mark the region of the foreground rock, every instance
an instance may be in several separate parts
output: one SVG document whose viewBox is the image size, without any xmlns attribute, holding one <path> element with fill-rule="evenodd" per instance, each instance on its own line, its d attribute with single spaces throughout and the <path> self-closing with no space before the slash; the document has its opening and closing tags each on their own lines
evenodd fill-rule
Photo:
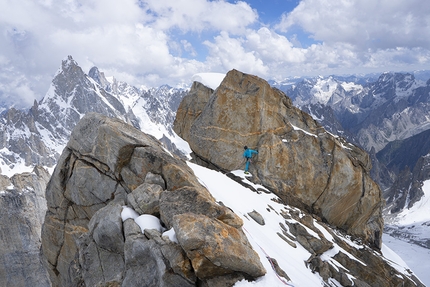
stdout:
<svg viewBox="0 0 430 287">
<path fill-rule="evenodd" d="M 48 209 L 42 231 L 42 252 L 53 286 L 228 286 L 242 278 L 253 279 L 263 275 L 265 271 L 256 252 L 251 248 L 241 229 L 242 220 L 227 208 L 217 204 L 211 195 L 198 181 L 189 167 L 181 160 L 168 154 L 158 141 L 121 121 L 96 114 L 87 114 L 76 126 L 51 178 L 46 191 Z M 155 229 L 144 229 L 144 235 L 141 229 L 132 219 L 121 220 L 123 206 L 133 207 L 136 211 L 157 216 L 165 229 L 173 229 L 177 236 L 177 243 L 170 240 Z M 204 242 L 210 245 L 196 249 L 192 242 Z M 223 252 L 213 249 L 210 242 L 216 242 Z M 195 233 L 189 236 L 189 230 L 196 229 Z"/>
<path fill-rule="evenodd" d="M 10 178 L 0 174 L 0 236 L 1 240 L 0 249 L 0 286 L 28 287 L 26 286 L 41 287 L 49 286 L 49 280 L 48 275 L 40 263 L 40 238 L 42 225 L 46 209 L 46 203 L 44 195 L 45 189 L 49 179 L 49 173 L 44 169 L 40 167 L 35 167 L 32 173 L 27 173 L 17 174 Z"/>
<path fill-rule="evenodd" d="M 211 90 L 199 84 L 194 84 L 188 96 L 184 98 L 178 110 L 174 128 L 176 132 L 188 142 L 195 155 L 196 161 L 227 171 L 244 168 L 242 156 L 244 145 L 260 150 L 258 157 L 251 166 L 251 172 L 255 181 L 262 184 L 274 192 L 286 203 L 294 205 L 319 216 L 330 224 L 342 229 L 352 236 L 360 238 L 371 246 L 380 249 L 383 223 L 381 191 L 378 186 L 369 176 L 371 165 L 368 153 L 329 134 L 309 115 L 293 106 L 291 100 L 282 92 L 273 88 L 265 81 L 257 77 L 232 70 L 227 75 L 218 88 L 209 96 Z"/>
</svg>

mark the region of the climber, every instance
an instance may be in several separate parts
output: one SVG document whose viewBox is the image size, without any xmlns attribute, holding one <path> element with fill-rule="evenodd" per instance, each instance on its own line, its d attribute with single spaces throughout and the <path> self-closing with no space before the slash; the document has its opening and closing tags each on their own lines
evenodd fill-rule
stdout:
<svg viewBox="0 0 430 287">
<path fill-rule="evenodd" d="M 248 172 L 250 161 L 251 160 L 253 153 L 258 154 L 258 150 L 254 150 L 250 149 L 246 146 L 244 146 L 244 150 L 243 157 L 246 159 L 245 174 L 249 174 L 249 170 Z"/>
</svg>

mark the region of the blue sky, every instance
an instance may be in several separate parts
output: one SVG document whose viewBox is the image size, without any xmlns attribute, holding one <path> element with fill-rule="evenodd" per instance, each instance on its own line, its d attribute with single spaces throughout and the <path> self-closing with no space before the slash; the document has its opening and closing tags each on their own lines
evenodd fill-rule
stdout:
<svg viewBox="0 0 430 287">
<path fill-rule="evenodd" d="M 53 76 L 61 64 L 61 60 L 71 54 L 86 73 L 94 65 L 107 75 L 137 86 L 157 86 L 163 84 L 189 83 L 194 74 L 204 72 L 226 72 L 234 68 L 267 79 L 281 80 L 293 76 L 308 76 L 338 74 L 352 74 L 391 71 L 411 71 L 419 69 L 430 69 L 430 2 L 423 0 L 256 0 L 249 1 L 169 0 L 0 0 L 0 103 L 9 104 L 19 99 L 20 106 L 27 106 L 42 98 L 48 89 Z"/>
</svg>

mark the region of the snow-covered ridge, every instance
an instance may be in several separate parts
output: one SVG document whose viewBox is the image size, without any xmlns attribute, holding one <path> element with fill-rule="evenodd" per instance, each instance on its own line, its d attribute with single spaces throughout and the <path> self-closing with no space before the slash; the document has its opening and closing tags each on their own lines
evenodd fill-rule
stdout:
<svg viewBox="0 0 430 287">
<path fill-rule="evenodd" d="M 323 284 L 322 279 L 317 273 L 313 273 L 304 263 L 312 255 L 298 243 L 296 248 L 288 244 L 278 234 L 282 231 L 280 224 L 284 224 L 285 218 L 281 215 L 293 212 L 302 213 L 298 209 L 281 204 L 274 194 L 263 192 L 259 193 L 253 192 L 221 173 L 197 165 L 192 163 L 188 163 L 201 183 L 210 191 L 217 201 L 230 208 L 243 219 L 244 223 L 243 229 L 255 251 L 259 254 L 261 260 L 268 273 L 254 282 L 249 282 L 245 280 L 238 282 L 233 286 L 285 286 L 285 282 L 291 286 L 301 287 L 314 286 L 319 286 Z M 313 220 L 314 226 L 323 233 L 324 237 L 333 243 L 334 247 L 320 256 L 335 268 L 344 268 L 340 263 L 333 259 L 333 255 L 340 251 L 364 267 L 367 263 L 355 257 L 336 243 L 333 237 L 324 226 Z M 408 265 L 387 246 L 383 244 L 382 252 L 385 261 L 406 276 L 411 276 Z M 274 271 L 270 262 L 267 257 L 276 258 L 278 265 L 289 275 L 290 281 L 283 277 L 279 277 Z M 248 184 L 256 190 L 263 188 L 247 180 L 243 171 L 237 170 L 232 173 L 240 177 Z M 248 215 L 251 211 L 256 211 L 264 218 L 265 224 L 261 226 Z M 347 237 L 337 234 L 347 244 L 357 249 L 365 248 L 358 243 L 352 241 Z M 341 286 L 339 282 L 331 278 L 328 286 Z M 318 234 L 307 228 L 308 232 L 319 239 Z M 293 219 L 287 219 L 296 223 Z"/>
</svg>

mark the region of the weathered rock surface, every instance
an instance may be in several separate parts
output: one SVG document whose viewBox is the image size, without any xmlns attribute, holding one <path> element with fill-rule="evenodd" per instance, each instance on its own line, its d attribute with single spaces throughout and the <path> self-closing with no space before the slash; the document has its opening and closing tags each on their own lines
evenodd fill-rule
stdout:
<svg viewBox="0 0 430 287">
<path fill-rule="evenodd" d="M 294 107 L 290 99 L 281 91 L 273 88 L 263 79 L 232 70 L 227 75 L 218 88 L 207 98 L 210 89 L 195 83 L 190 92 L 183 100 L 178 110 L 173 130 L 187 141 L 198 159 L 226 171 L 243 168 L 242 152 L 245 145 L 259 150 L 258 159 L 250 166 L 255 181 L 262 184 L 277 194 L 284 202 L 307 210 L 321 217 L 329 223 L 346 231 L 351 235 L 362 239 L 373 247 L 380 248 L 383 223 L 381 212 L 382 206 L 381 192 L 378 186 L 369 176 L 371 164 L 368 154 L 359 148 L 329 134 L 306 113 Z M 194 100 L 199 103 L 194 106 Z M 206 105 L 202 102 L 207 99 Z"/>
<path fill-rule="evenodd" d="M 15 174 L 11 179 L 5 176 L 0 176 L 0 276 L 0 286 L 28 287 L 26 286 L 43 287 L 50 286 L 48 275 L 40 263 L 40 240 L 42 224 L 46 210 L 46 202 L 44 196 L 44 192 L 49 179 L 49 173 L 41 167 L 35 167 L 32 173 Z"/>
<path fill-rule="evenodd" d="M 71 138 L 62 154 L 46 190 L 48 209 L 42 231 L 42 252 L 53 286 L 192 286 L 209 284 L 218 278 L 223 282 L 230 282 L 228 287 L 241 278 L 253 279 L 266 273 L 257 254 L 253 251 L 241 229 L 242 220 L 227 208 L 217 204 L 209 192 L 200 184 L 190 168 L 182 160 L 167 153 L 158 141 L 119 120 L 92 113 L 86 115 L 78 124 L 72 133 Z M 195 226 L 205 226 L 204 232 L 192 235 L 196 241 L 216 242 L 221 239 L 218 233 L 221 229 L 226 248 L 221 254 L 208 247 L 192 251 L 189 240 L 178 239 L 179 244 L 171 241 L 154 230 L 145 229 L 144 235 L 132 218 L 122 221 L 121 214 L 124 205 L 134 207 L 136 211 L 160 216 L 162 224 L 168 228 L 172 227 L 179 238 L 187 232 L 188 225 L 179 220 L 185 216 L 194 218 Z M 197 253 L 213 262 L 214 268 L 205 268 L 196 257 Z M 218 229 L 206 227 L 208 221 L 217 224 Z M 236 280 L 226 280 L 226 274 L 232 278 Z"/>
<path fill-rule="evenodd" d="M 173 219 L 173 225 L 174 229 L 179 231 L 176 234 L 178 240 L 190 259 L 197 276 L 200 278 L 212 278 L 221 275 L 231 274 L 237 271 L 254 278 L 264 275 L 265 271 L 258 259 L 255 256 L 254 251 L 243 233 L 236 228 L 224 223 L 218 219 L 213 219 L 201 214 L 186 213 L 176 215 Z M 213 234 L 213 236 L 206 236 L 206 234 Z"/>
</svg>

